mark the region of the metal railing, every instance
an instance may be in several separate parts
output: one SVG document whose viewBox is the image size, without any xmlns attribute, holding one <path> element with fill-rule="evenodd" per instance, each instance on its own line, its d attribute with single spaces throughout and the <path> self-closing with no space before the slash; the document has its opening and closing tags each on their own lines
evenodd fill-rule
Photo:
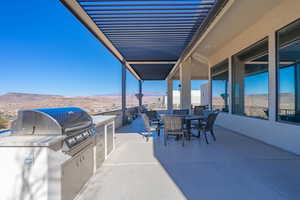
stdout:
<svg viewBox="0 0 300 200">
<path fill-rule="evenodd" d="M 2 134 L 10 131 L 10 129 L 3 129 L 5 130 L 0 130 L 0 134 Z"/>
<path fill-rule="evenodd" d="M 294 109 L 279 109 L 279 110 L 278 114 L 281 115 L 295 115 L 296 114 L 296 110 Z"/>
</svg>

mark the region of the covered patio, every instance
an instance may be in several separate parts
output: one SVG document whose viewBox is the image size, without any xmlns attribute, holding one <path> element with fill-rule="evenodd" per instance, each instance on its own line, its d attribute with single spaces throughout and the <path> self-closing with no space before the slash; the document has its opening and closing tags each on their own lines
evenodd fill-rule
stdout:
<svg viewBox="0 0 300 200">
<path fill-rule="evenodd" d="M 299 184 L 300 176 L 298 172 L 300 165 L 300 157 L 290 153 L 265 144 L 220 127 L 215 128 L 217 141 L 208 145 L 203 141 L 194 139 L 186 143 L 185 147 L 181 147 L 181 143 L 172 139 L 166 148 L 163 144 L 162 138 L 156 137 L 147 142 L 140 134 L 144 131 L 142 119 L 137 119 L 130 125 L 118 130 L 116 149 L 104 163 L 97 173 L 87 184 L 77 199 L 82 200 L 107 199 L 121 200 L 160 199 L 188 199 L 192 200 L 207 199 L 241 199 L 250 200 L 257 199 L 298 200 L 300 195 Z"/>
<path fill-rule="evenodd" d="M 122 110 L 124 115 L 126 110 L 126 70 L 130 71 L 139 81 L 139 99 L 142 106 L 142 81 L 165 80 L 167 87 L 167 112 L 173 111 L 173 80 L 180 80 L 180 109 L 187 109 L 191 112 L 191 80 L 209 80 L 201 97 L 207 99 L 210 109 L 220 107 L 215 129 L 217 141 L 208 145 L 198 139 L 189 140 L 184 148 L 174 140 L 166 148 L 160 137 L 155 137 L 147 143 L 140 134 L 145 131 L 141 118 L 134 121 L 132 125 L 123 127 L 117 131 L 117 150 L 105 161 L 102 167 L 86 186 L 80 195 L 79 200 L 94 199 L 193 199 L 298 199 L 300 195 L 299 184 L 300 151 L 299 140 L 300 92 L 299 88 L 300 66 L 299 48 L 300 40 L 300 2 L 295 0 L 262 0 L 240 1 L 236 0 L 180 1 L 165 0 L 131 1 L 126 5 L 124 1 L 72 0 L 60 0 L 116 57 L 122 63 Z M 284 76 L 291 86 L 290 99 L 286 98 L 287 94 L 279 89 L 286 86 L 280 82 Z M 283 74 L 282 70 L 292 66 L 295 73 L 289 76 Z M 222 91 L 214 88 L 218 81 L 222 83 Z M 223 104 L 215 104 L 216 99 Z M 287 110 L 285 114 L 281 110 Z"/>
</svg>

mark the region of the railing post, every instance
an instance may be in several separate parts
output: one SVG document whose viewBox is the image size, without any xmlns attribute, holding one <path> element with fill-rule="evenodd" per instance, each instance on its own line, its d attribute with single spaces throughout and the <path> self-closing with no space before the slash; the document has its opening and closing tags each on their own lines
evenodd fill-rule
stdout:
<svg viewBox="0 0 300 200">
<path fill-rule="evenodd" d="M 138 98 L 139 102 L 139 106 L 141 109 L 142 105 L 142 96 L 143 98 L 142 89 L 142 80 L 139 80 L 139 92 L 138 96 L 139 94 Z"/>
<path fill-rule="evenodd" d="M 121 82 L 122 94 L 122 124 L 125 125 L 127 120 L 126 115 L 126 68 L 125 64 L 122 64 L 121 69 L 122 78 Z"/>
</svg>

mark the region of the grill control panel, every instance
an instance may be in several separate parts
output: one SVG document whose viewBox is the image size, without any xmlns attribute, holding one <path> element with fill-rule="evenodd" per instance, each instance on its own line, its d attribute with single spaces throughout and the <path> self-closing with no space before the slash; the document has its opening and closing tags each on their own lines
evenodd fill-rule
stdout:
<svg viewBox="0 0 300 200">
<path fill-rule="evenodd" d="M 76 135 L 74 135 L 67 137 L 64 141 L 63 147 L 63 151 L 68 151 L 75 146 L 81 143 L 87 139 L 88 138 L 95 135 L 96 133 L 95 127 L 84 132 L 80 133 Z"/>
</svg>

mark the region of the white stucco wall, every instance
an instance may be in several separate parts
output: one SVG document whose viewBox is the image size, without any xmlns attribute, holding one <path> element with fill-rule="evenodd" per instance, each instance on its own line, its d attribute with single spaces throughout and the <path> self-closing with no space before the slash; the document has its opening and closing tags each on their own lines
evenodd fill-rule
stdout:
<svg viewBox="0 0 300 200">
<path fill-rule="evenodd" d="M 298 125 L 281 122 L 276 122 L 276 115 L 275 111 L 276 107 L 276 80 L 275 73 L 276 69 L 275 58 L 276 52 L 274 52 L 275 42 L 274 37 L 276 31 L 285 26 L 300 18 L 300 1 L 292 0 L 282 0 L 280 4 L 267 12 L 252 25 L 247 28 L 247 29 L 230 40 L 229 40 L 217 51 L 209 59 L 212 66 L 216 64 L 265 37 L 269 36 L 269 42 L 274 42 L 269 45 L 269 54 L 270 58 L 269 67 L 269 100 L 270 116 L 268 120 L 259 119 L 229 114 L 221 113 L 218 117 L 216 124 L 256 139 L 261 140 L 261 141 L 295 153 L 300 155 L 300 126 Z"/>
</svg>

